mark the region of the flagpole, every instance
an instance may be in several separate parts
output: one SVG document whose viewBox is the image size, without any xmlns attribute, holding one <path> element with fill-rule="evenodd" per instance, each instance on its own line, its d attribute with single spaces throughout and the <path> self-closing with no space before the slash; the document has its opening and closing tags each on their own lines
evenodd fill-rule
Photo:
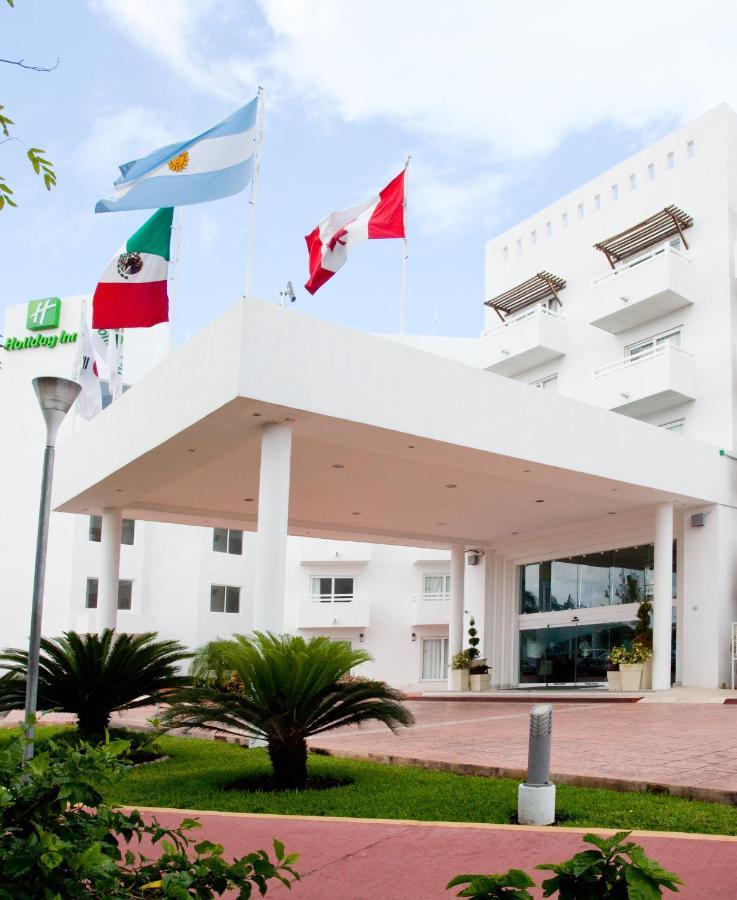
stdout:
<svg viewBox="0 0 737 900">
<path fill-rule="evenodd" d="M 406 233 L 407 182 L 408 167 L 411 159 L 411 154 L 406 160 L 404 170 L 405 175 L 404 182 L 403 205 L 403 219 L 404 233 L 402 255 L 402 266 L 400 292 L 400 337 L 404 341 L 405 327 L 405 305 L 406 295 L 407 273 L 408 245 Z"/>
<path fill-rule="evenodd" d="M 179 280 L 180 254 L 184 207 L 176 207 L 176 215 L 177 223 L 173 227 L 174 257 L 172 261 L 171 290 L 169 301 L 169 324 L 170 332 L 173 327 L 174 316 L 176 309 L 176 299 Z"/>
<path fill-rule="evenodd" d="M 256 214 L 256 204 L 260 171 L 260 162 L 263 133 L 264 88 L 260 85 L 258 89 L 259 106 L 258 104 L 256 145 L 254 155 L 254 166 L 249 200 L 250 214 L 249 229 L 247 243 L 246 266 L 244 292 L 244 299 L 248 300 L 251 290 L 251 283 Z"/>
</svg>

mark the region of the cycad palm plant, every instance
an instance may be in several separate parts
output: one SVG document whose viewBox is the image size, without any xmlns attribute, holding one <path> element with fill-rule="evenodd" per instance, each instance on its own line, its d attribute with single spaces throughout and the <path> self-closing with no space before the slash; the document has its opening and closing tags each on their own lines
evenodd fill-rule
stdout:
<svg viewBox="0 0 737 900">
<path fill-rule="evenodd" d="M 38 690 L 38 709 L 46 711 L 53 710 L 76 714 L 80 733 L 89 739 L 100 739 L 108 726 L 112 712 L 155 704 L 166 698 L 168 693 L 181 688 L 190 680 L 179 673 L 179 664 L 192 656 L 179 642 L 169 640 L 156 641 L 156 633 L 124 634 L 107 629 L 100 635 L 68 632 L 58 639 L 42 638 Z M 0 669 L 8 670 L 0 679 L 0 712 L 24 708 L 28 653 L 18 649 L 7 649 L 0 656 Z"/>
<path fill-rule="evenodd" d="M 413 716 L 401 702 L 401 694 L 381 681 L 350 677 L 351 670 L 370 659 L 369 654 L 323 637 L 312 638 L 256 633 L 252 638 L 236 634 L 232 640 L 217 643 L 223 666 L 236 677 L 227 688 L 212 684 L 193 685 L 180 692 L 165 715 L 166 724 L 172 726 L 247 735 L 266 740 L 277 788 L 300 789 L 307 785 L 307 738 L 339 727 L 373 720 L 383 723 L 392 730 L 412 724 Z"/>
</svg>

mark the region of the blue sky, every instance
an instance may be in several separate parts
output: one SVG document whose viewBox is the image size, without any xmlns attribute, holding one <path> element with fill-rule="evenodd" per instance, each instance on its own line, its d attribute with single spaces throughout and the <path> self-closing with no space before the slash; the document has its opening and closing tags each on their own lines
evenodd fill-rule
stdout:
<svg viewBox="0 0 737 900">
<path fill-rule="evenodd" d="M 362 330 L 397 331 L 402 242 L 370 241 L 355 249 L 345 267 L 312 298 L 303 290 L 307 263 L 304 237 L 327 212 L 362 201 L 385 184 L 412 154 L 408 198 L 409 260 L 407 332 L 431 334 L 436 311 L 441 334 L 477 335 L 483 322 L 483 245 L 490 237 L 688 119 L 730 97 L 737 74 L 729 39 L 737 12 L 720 0 L 705 3 L 708 14 L 693 20 L 692 4 L 671 0 L 667 16 L 658 2 L 623 0 L 612 23 L 601 23 L 593 3 L 528 1 L 519 3 L 357 0 L 16 0 L 16 9 L 0 5 L 0 56 L 59 67 L 47 74 L 0 65 L 0 97 L 21 141 L 44 148 L 56 165 L 59 188 L 48 194 L 24 163 L 22 143 L 0 144 L 0 173 L 15 190 L 19 208 L 0 212 L 1 305 L 33 298 L 89 292 L 115 250 L 147 216 L 144 211 L 94 215 L 95 200 L 108 195 L 119 165 L 171 140 L 187 139 L 218 121 L 265 85 L 267 97 L 253 277 L 253 294 L 276 303 L 287 279 L 295 284 L 300 309 Z M 175 328 L 177 344 L 235 301 L 243 289 L 248 198 L 244 195 L 185 209 Z M 687 57 L 691 65 L 674 68 L 672 60 Z"/>
</svg>

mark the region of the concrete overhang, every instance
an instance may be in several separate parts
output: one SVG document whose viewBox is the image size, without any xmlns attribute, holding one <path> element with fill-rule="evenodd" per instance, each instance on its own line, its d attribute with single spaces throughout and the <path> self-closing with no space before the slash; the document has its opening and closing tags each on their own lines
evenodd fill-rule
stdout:
<svg viewBox="0 0 737 900">
<path fill-rule="evenodd" d="M 257 523 L 261 428 L 268 422 L 292 422 L 293 432 L 289 533 L 375 542 L 436 546 L 457 542 L 490 545 L 514 532 L 539 531 L 616 514 L 624 515 L 660 502 L 732 504 L 737 493 L 737 468 L 709 445 L 389 340 L 331 324 L 290 309 L 249 300 L 229 309 L 58 449 L 54 508 L 73 513 L 96 513 L 115 506 L 134 519 L 254 529 Z"/>
</svg>

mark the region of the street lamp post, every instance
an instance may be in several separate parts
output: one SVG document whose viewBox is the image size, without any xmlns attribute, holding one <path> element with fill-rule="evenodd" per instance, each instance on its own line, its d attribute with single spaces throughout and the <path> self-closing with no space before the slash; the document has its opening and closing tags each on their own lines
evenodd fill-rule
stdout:
<svg viewBox="0 0 737 900">
<path fill-rule="evenodd" d="M 42 474 L 34 575 L 24 718 L 24 729 L 26 740 L 24 751 L 24 761 L 30 760 L 34 753 L 35 721 L 37 701 L 40 645 L 47 545 L 56 438 L 62 422 L 81 390 L 80 385 L 74 381 L 57 377 L 37 377 L 32 382 L 46 425 L 46 441 Z"/>
<path fill-rule="evenodd" d="M 574 624 L 575 628 L 575 637 L 574 660 L 574 683 L 577 684 L 577 675 L 578 641 L 578 628 L 580 620 L 578 616 L 574 616 L 572 620 Z"/>
</svg>

